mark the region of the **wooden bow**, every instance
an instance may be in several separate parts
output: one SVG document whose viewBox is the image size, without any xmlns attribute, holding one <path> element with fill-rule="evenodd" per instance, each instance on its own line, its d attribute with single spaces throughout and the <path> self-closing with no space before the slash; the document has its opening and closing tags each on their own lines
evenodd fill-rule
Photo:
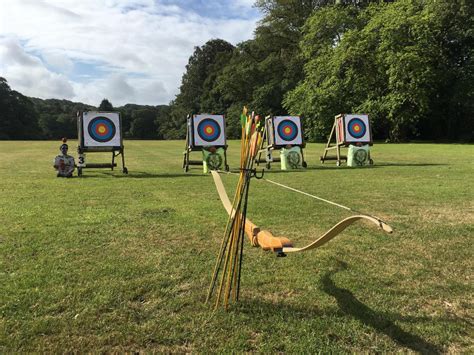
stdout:
<svg viewBox="0 0 474 355">
<path fill-rule="evenodd" d="M 292 242 L 288 238 L 282 237 L 276 237 L 270 232 L 266 230 L 262 230 L 247 218 L 245 221 L 245 231 L 253 246 L 259 246 L 265 250 L 270 250 L 283 256 L 287 253 L 307 251 L 321 247 L 343 231 L 349 226 L 360 219 L 364 219 L 374 224 L 388 233 L 392 233 L 393 229 L 387 224 L 378 218 L 371 216 L 362 214 L 358 214 L 347 218 L 338 223 L 321 236 L 311 243 L 301 248 L 294 247 Z M 228 214 L 232 215 L 235 213 L 219 174 L 217 171 L 211 171 L 213 179 L 222 203 Z"/>
</svg>

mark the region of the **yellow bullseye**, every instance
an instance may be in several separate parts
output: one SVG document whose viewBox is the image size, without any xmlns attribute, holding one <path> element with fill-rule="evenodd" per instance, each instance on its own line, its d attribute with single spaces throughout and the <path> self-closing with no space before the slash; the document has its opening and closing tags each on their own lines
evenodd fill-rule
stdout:
<svg viewBox="0 0 474 355">
<path fill-rule="evenodd" d="M 103 126 L 102 126 L 98 127 L 99 134 L 100 133 L 102 134 L 106 132 L 106 128 Z"/>
</svg>

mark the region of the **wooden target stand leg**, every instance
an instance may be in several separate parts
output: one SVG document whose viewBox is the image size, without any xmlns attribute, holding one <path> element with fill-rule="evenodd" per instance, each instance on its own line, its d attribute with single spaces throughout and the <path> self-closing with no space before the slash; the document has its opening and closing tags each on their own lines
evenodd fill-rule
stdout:
<svg viewBox="0 0 474 355">
<path fill-rule="evenodd" d="M 184 154 L 184 158 L 183 167 L 185 172 L 187 172 L 189 171 L 190 159 L 189 160 L 190 156 L 191 149 L 189 149 L 187 148 Z"/>
<path fill-rule="evenodd" d="M 122 171 L 124 174 L 128 174 L 128 170 L 126 166 L 125 165 L 124 149 L 122 147 L 118 152 L 116 155 L 113 151 L 113 155 L 114 155 L 112 162 L 112 171 L 113 169 L 115 157 L 121 156 L 122 164 Z"/>
<path fill-rule="evenodd" d="M 307 168 L 307 163 L 305 159 L 304 150 L 303 146 L 301 146 L 300 149 L 302 160 L 302 166 L 303 168 Z"/>
<path fill-rule="evenodd" d="M 190 139 L 189 134 L 187 129 L 185 148 L 183 159 L 183 168 L 185 172 L 189 172 L 189 166 L 192 165 L 201 165 L 202 167 L 202 161 L 196 161 L 190 160 L 190 155 L 192 151 L 196 151 L 198 150 L 190 146 Z M 201 151 L 200 148 L 199 151 Z"/>
<path fill-rule="evenodd" d="M 189 169 L 189 155 L 190 151 L 189 144 L 189 138 L 188 129 L 186 132 L 186 136 L 185 149 L 183 155 L 183 165 L 182 167 L 186 173 Z"/>
<path fill-rule="evenodd" d="M 224 148 L 224 163 L 225 171 L 229 171 L 230 169 L 229 164 L 228 166 L 227 155 L 227 146 L 228 148 L 227 144 Z"/>
<path fill-rule="evenodd" d="M 342 156 L 341 153 L 340 149 L 343 144 L 338 143 L 338 141 L 340 141 L 338 137 L 337 124 L 337 118 L 336 118 L 332 127 L 330 135 L 322 156 L 320 156 L 320 161 L 322 164 L 327 160 L 336 160 L 336 165 L 340 167 L 342 160 L 347 161 L 347 156 Z M 328 156 L 328 152 L 335 149 L 336 151 L 336 156 Z M 333 137 L 334 137 L 336 142 L 334 146 L 332 144 Z"/>
</svg>

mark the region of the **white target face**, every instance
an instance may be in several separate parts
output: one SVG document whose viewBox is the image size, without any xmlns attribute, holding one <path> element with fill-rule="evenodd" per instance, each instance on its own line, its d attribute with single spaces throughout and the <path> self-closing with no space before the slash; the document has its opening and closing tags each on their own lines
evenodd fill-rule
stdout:
<svg viewBox="0 0 474 355">
<path fill-rule="evenodd" d="M 121 130 L 119 113 L 113 112 L 83 112 L 83 124 L 84 146 L 89 147 L 121 146 Z"/>
<path fill-rule="evenodd" d="M 301 122 L 300 117 L 296 116 L 277 116 L 273 118 L 273 121 L 275 145 L 283 146 L 288 145 L 301 145 L 303 142 L 303 136 L 301 126 Z"/>
<path fill-rule="evenodd" d="M 194 146 L 198 147 L 205 146 L 226 146 L 224 115 L 209 115 L 203 114 L 201 115 L 193 115 L 193 140 Z"/>
<path fill-rule="evenodd" d="M 356 142 L 365 143 L 371 143 L 371 139 L 370 126 L 368 115 L 362 114 L 348 114 L 344 116 L 345 142 L 348 143 L 358 143 Z"/>
</svg>

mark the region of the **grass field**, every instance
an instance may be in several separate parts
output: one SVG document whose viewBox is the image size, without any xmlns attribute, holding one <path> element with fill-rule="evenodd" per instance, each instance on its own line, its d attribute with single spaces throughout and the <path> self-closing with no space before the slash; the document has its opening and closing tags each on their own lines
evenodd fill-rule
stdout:
<svg viewBox="0 0 474 355">
<path fill-rule="evenodd" d="M 58 153 L 59 142 L 0 142 L 0 315 L 1 319 L 0 352 L 46 351 L 50 352 L 145 351 L 182 352 L 381 352 L 407 351 L 426 352 L 474 352 L 473 270 L 474 200 L 474 146 L 421 144 L 375 145 L 372 150 L 375 166 L 361 169 L 338 168 L 332 163 L 321 166 L 318 160 L 324 145 L 309 143 L 306 153 L 309 169 L 289 173 L 280 171 L 277 165 L 265 175 L 271 179 L 383 218 L 396 230 L 390 236 L 365 223 L 357 223 L 320 249 L 281 258 L 245 244 L 241 300 L 228 311 L 213 312 L 204 302 L 213 267 L 227 219 L 211 178 L 196 167 L 186 174 L 181 169 L 183 142 L 127 141 L 125 152 L 129 175 L 125 176 L 118 170 L 85 170 L 83 178 L 57 179 L 52 166 L 52 158 Z M 255 223 L 270 230 L 276 235 L 290 237 L 298 247 L 307 244 L 349 214 L 345 211 L 254 179 L 251 185 L 249 216 Z M 237 167 L 238 142 L 231 142 L 229 150 L 231 168 Z M 224 183 L 231 192 L 238 178 L 224 175 Z M 100 154 L 90 154 L 87 160 L 100 162 Z M 74 142 L 70 142 L 71 152 L 75 155 Z"/>
</svg>

